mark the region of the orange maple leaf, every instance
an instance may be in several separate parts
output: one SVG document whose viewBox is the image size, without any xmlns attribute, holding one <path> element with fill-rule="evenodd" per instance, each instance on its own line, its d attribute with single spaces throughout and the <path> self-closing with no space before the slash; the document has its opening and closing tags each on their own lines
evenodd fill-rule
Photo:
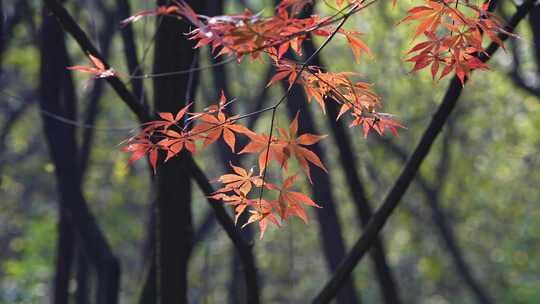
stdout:
<svg viewBox="0 0 540 304">
<path fill-rule="evenodd" d="M 259 171 L 261 175 L 272 160 L 276 160 L 285 170 L 287 167 L 285 160 L 286 157 L 283 151 L 284 145 L 280 142 L 274 136 L 269 142 L 269 137 L 264 134 L 258 134 L 254 132 L 244 134 L 250 138 L 250 142 L 239 152 L 239 154 L 250 153 L 259 153 L 258 164 L 259 162 Z"/>
<path fill-rule="evenodd" d="M 74 70 L 89 73 L 95 75 L 95 78 L 105 78 L 110 77 L 117 76 L 116 72 L 111 68 L 107 69 L 105 65 L 100 59 L 96 57 L 91 54 L 87 54 L 94 67 L 80 66 L 71 66 L 66 68 L 69 70 Z"/>
<path fill-rule="evenodd" d="M 385 113 L 378 113 L 374 112 L 374 113 L 367 114 L 357 115 L 353 113 L 354 119 L 350 126 L 351 127 L 358 125 L 362 125 L 364 138 L 367 138 L 368 133 L 372 129 L 376 131 L 379 135 L 383 135 L 386 129 L 389 129 L 394 136 L 399 137 L 397 130 L 397 128 L 401 128 L 406 129 L 406 127 L 401 124 L 396 120 L 392 119 L 392 115 Z"/>
<path fill-rule="evenodd" d="M 251 215 L 248 219 L 246 223 L 242 227 L 242 228 L 254 222 L 258 222 L 260 230 L 260 239 L 262 239 L 267 228 L 269 222 L 279 227 L 281 226 L 279 222 L 276 218 L 272 212 L 272 204 L 263 199 L 254 203 L 255 207 L 254 210 L 250 210 Z"/>
<path fill-rule="evenodd" d="M 227 103 L 226 99 L 222 93 L 219 104 L 207 107 L 206 112 L 198 113 L 192 113 L 192 119 L 196 119 L 202 121 L 192 129 L 192 134 L 205 134 L 202 148 L 204 148 L 217 140 L 222 136 L 225 142 L 234 154 L 235 150 L 236 138 L 235 133 L 246 134 L 252 132 L 247 128 L 240 124 L 236 124 L 235 122 L 239 115 L 228 117 L 223 111 Z"/>
<path fill-rule="evenodd" d="M 230 165 L 234 172 L 234 174 L 225 174 L 220 177 L 216 180 L 226 185 L 224 187 L 216 191 L 216 193 L 223 192 L 227 192 L 237 190 L 242 193 L 247 195 L 251 190 L 252 186 L 261 187 L 262 183 L 262 179 L 258 176 L 253 176 L 253 169 L 247 170 L 241 167 L 235 166 L 230 162 Z"/>
<path fill-rule="evenodd" d="M 159 132 L 167 136 L 168 137 L 162 140 L 158 143 L 163 149 L 167 151 L 167 155 L 165 161 L 167 161 L 171 158 L 179 154 L 182 150 L 186 149 L 193 154 L 196 152 L 195 139 L 200 138 L 196 135 L 194 135 L 189 131 L 182 131 L 178 132 L 171 130 L 164 130 Z"/>
<path fill-rule="evenodd" d="M 216 193 L 208 197 L 217 200 L 222 200 L 226 204 L 234 207 L 235 213 L 235 226 L 237 223 L 239 218 L 248 207 L 256 204 L 252 200 L 247 198 L 246 193 L 239 191 L 234 191 L 235 194 L 229 195 L 222 193 Z"/>
<path fill-rule="evenodd" d="M 321 208 L 321 206 L 317 205 L 313 200 L 304 194 L 300 192 L 290 190 L 294 184 L 298 176 L 297 174 L 291 176 L 284 180 L 281 186 L 277 186 L 272 184 L 268 184 L 268 188 L 274 190 L 279 191 L 278 199 L 272 202 L 276 207 L 280 216 L 283 220 L 287 220 L 288 216 L 295 216 L 301 218 L 307 225 L 308 221 L 307 215 L 302 205 L 306 205 L 314 207 Z"/>
<path fill-rule="evenodd" d="M 371 59 L 373 56 L 367 45 L 359 38 L 362 34 L 361 32 L 355 31 L 340 31 L 346 38 L 351 48 L 355 58 L 355 62 L 359 63 L 361 58 L 362 53 L 363 53 L 367 54 Z"/>
<path fill-rule="evenodd" d="M 321 136 L 305 133 L 297 137 L 298 127 L 298 122 L 299 112 L 298 112 L 290 125 L 288 132 L 281 128 L 277 128 L 280 134 L 280 141 L 283 145 L 283 152 L 285 156 L 284 162 L 285 164 L 291 155 L 295 157 L 311 182 L 312 182 L 310 172 L 309 163 L 312 163 L 326 172 L 328 172 L 319 157 L 312 151 L 304 147 L 305 146 L 313 145 L 327 136 Z"/>
<path fill-rule="evenodd" d="M 149 122 L 143 124 L 144 132 L 148 132 L 160 129 L 166 130 L 172 126 L 176 126 L 181 129 L 181 122 L 188 110 L 191 105 L 191 102 L 181 109 L 174 115 L 168 112 L 159 112 L 158 115 L 162 120 L 158 120 Z"/>
<path fill-rule="evenodd" d="M 138 160 L 144 156 L 148 153 L 149 157 L 150 164 L 153 170 L 154 174 L 156 173 L 157 161 L 158 156 L 158 152 L 161 147 L 158 145 L 153 143 L 146 134 L 141 134 L 143 135 L 138 135 L 129 139 L 127 145 L 122 148 L 122 152 L 131 152 L 132 154 L 129 159 L 128 165 L 131 165 Z"/>
</svg>

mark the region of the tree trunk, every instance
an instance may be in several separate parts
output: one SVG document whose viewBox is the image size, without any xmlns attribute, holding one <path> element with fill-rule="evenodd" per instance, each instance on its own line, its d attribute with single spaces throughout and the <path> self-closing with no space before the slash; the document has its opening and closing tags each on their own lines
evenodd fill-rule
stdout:
<svg viewBox="0 0 540 304">
<path fill-rule="evenodd" d="M 156 252 L 157 263 L 156 272 L 158 303 L 166 304 L 173 303 L 188 303 L 188 285 L 187 278 L 189 257 L 192 249 L 193 233 L 191 207 L 191 198 L 190 173 L 186 165 L 186 155 L 182 154 L 173 158 L 166 163 L 159 166 L 157 176 L 157 224 L 158 230 Z M 186 39 L 185 33 L 189 32 L 189 25 L 183 21 L 171 18 L 159 18 L 155 42 L 154 73 L 164 73 L 190 69 L 197 53 L 193 50 L 194 43 Z M 170 112 L 175 113 L 193 98 L 198 76 L 197 72 L 187 74 L 153 78 L 155 112 Z M 201 1 L 186 1 L 196 11 L 200 11 Z M 158 0 L 156 5 L 166 5 L 168 1 Z"/>
<path fill-rule="evenodd" d="M 77 157 L 78 152 L 74 128 L 43 114 L 42 117 L 44 130 L 52 161 L 55 166 L 60 205 L 60 209 L 65 208 L 68 220 L 71 226 L 71 231 L 75 231 L 91 261 L 98 271 L 98 281 L 97 298 L 98 303 L 115 304 L 118 298 L 119 278 L 119 265 L 90 211 L 82 194 L 78 161 Z M 72 87 L 62 94 L 62 90 L 67 87 L 61 83 L 68 75 L 66 68 L 68 61 L 63 32 L 56 20 L 44 9 L 41 36 L 40 106 L 43 112 L 66 117 L 72 116 L 74 112 L 74 95 L 71 91 Z M 73 86 L 68 82 L 67 86 Z"/>
<path fill-rule="evenodd" d="M 57 254 L 56 259 L 54 282 L 53 281 L 54 289 L 52 303 L 57 304 L 69 304 L 69 284 L 74 251 L 74 235 L 70 225 L 65 207 L 59 206 L 59 219 L 57 231 L 58 233 L 58 237 L 56 250 Z"/>
</svg>

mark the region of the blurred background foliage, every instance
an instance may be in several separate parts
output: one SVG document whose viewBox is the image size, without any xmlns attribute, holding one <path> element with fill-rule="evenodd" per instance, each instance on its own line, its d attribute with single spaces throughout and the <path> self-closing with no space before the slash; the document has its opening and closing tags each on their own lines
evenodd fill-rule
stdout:
<svg viewBox="0 0 540 304">
<path fill-rule="evenodd" d="M 540 157 L 540 99 L 516 87 L 510 74 L 516 64 L 512 49 L 518 44 L 521 73 L 531 87 L 539 86 L 540 82 L 530 24 L 523 21 L 517 31 L 521 37 L 490 62 L 491 71 L 474 73 L 473 79 L 466 87 L 456 110 L 423 166 L 419 177 L 404 197 L 403 202 L 383 232 L 389 261 L 405 303 L 475 303 L 475 298 L 459 273 L 438 230 L 425 185 L 436 193 L 438 202 L 473 275 L 496 303 L 540 303 Z M 0 303 L 43 303 L 48 301 L 54 272 L 57 213 L 57 193 L 53 165 L 48 156 L 36 99 L 40 65 L 38 36 L 41 20 L 41 1 L 26 1 L 29 6 L 13 28 L 2 55 L 0 132 L 4 132 L 0 145 Z M 349 130 L 370 200 L 373 204 L 379 203 L 405 163 L 401 156 L 410 154 L 447 87 L 447 80 L 433 82 L 428 72 L 409 74 L 410 64 L 405 62 L 405 51 L 410 47 L 411 27 L 395 25 L 412 3 L 400 0 L 396 7 L 386 0 L 353 17 L 345 27 L 362 31 L 375 58 L 356 64 L 344 40 L 337 39 L 322 52 L 322 58 L 330 71 L 352 71 L 360 74 L 359 78 L 373 83 L 384 100 L 385 111 L 396 115 L 407 127 L 398 138 L 363 138 L 360 129 Z M 147 249 L 151 194 L 148 170 L 144 161 L 128 168 L 127 157 L 117 146 L 137 127 L 134 117 L 106 86 L 95 130 L 95 137 L 84 187 L 88 202 L 122 266 L 121 303 L 136 303 L 143 281 Z M 269 230 L 264 240 L 254 243 L 262 280 L 263 303 L 304 303 L 317 292 L 328 277 L 320 247 L 316 219 L 313 215 L 308 226 L 296 220 L 280 230 Z M 232 280 L 230 268 L 231 244 L 220 227 L 214 225 L 203 241 L 197 243 L 190 264 L 190 299 L 195 303 L 220 303 L 226 301 Z M 114 31 L 109 60 L 117 71 L 126 71 L 118 23 L 105 23 L 103 10 L 115 11 L 115 2 L 110 0 L 78 0 L 65 3 L 84 29 L 99 46 L 99 32 Z M 227 79 L 238 113 L 252 111 L 264 84 L 268 64 L 246 60 L 240 64 L 233 62 L 226 65 Z M 344 236 L 348 247 L 362 233 L 338 160 L 340 155 L 331 137 L 323 141 Z M 149 17 L 133 25 L 144 72 L 150 72 L 155 21 Z M 365 260 L 354 272 L 354 282 L 365 303 L 381 303 L 370 260 Z M 203 70 L 195 105 L 199 109 L 217 100 L 210 70 Z M 224 172 L 213 148 L 196 156 L 208 176 L 219 176 Z M 255 11 L 272 12 L 272 1 L 229 1 L 226 7 L 228 13 L 239 12 L 247 5 Z M 209 210 L 204 197 L 197 189 L 192 202 L 197 228 Z M 90 88 L 84 89 L 87 75 L 75 74 L 81 118 L 88 101 Z M 312 111 L 321 134 L 329 134 L 328 127 L 319 106 L 312 104 L 305 111 Z M 85 57 L 71 39 L 66 39 L 73 64 L 87 64 Z M 3 24 L 10 21 L 20 1 L 8 0 L 3 3 Z M 133 11 L 154 7 L 151 1 L 131 0 Z M 280 86 L 273 86 L 265 97 L 269 105 L 281 94 Z M 501 2 L 500 12 L 510 14 L 516 4 L 508 0 Z M 208 49 L 199 53 L 200 66 L 210 65 Z M 323 15 L 333 13 L 321 0 L 315 10 Z M 257 123 L 257 129 L 268 129 L 269 116 L 262 116 Z M 280 111 L 278 121 L 281 126 L 289 124 L 286 112 Z M 144 83 L 147 94 L 151 97 L 151 79 Z M 11 113 L 21 109 L 22 113 L 11 123 Z M 246 167 L 256 162 L 249 158 Z"/>
</svg>

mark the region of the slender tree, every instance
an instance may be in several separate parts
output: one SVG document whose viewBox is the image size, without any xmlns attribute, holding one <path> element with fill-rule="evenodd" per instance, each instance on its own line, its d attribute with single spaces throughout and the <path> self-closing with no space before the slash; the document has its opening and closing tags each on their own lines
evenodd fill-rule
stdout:
<svg viewBox="0 0 540 304">
<path fill-rule="evenodd" d="M 158 230 L 156 251 L 157 265 L 158 303 L 188 303 L 188 284 L 187 280 L 189 256 L 191 252 L 193 239 L 193 229 L 191 205 L 191 191 L 189 170 L 186 165 L 186 156 L 172 159 L 165 165 L 160 167 L 157 174 L 157 226 Z M 155 43 L 154 64 L 154 73 L 164 73 L 190 69 L 197 60 L 193 42 L 188 41 L 182 34 L 189 31 L 189 26 L 185 22 L 170 18 L 163 18 L 158 21 Z M 153 79 L 154 91 L 154 107 L 157 112 L 166 112 L 177 113 L 187 102 L 192 101 L 198 79 L 197 72 Z M 200 1 L 187 1 L 199 10 L 202 5 Z M 158 0 L 157 5 L 165 5 L 168 1 Z"/>
<path fill-rule="evenodd" d="M 116 303 L 118 298 L 119 276 L 119 265 L 88 207 L 83 196 L 80 185 L 80 175 L 77 156 L 78 151 L 74 128 L 67 125 L 46 115 L 42 115 L 44 129 L 52 161 L 55 166 L 60 205 L 60 216 L 65 215 L 60 224 L 60 237 L 65 229 L 71 234 L 76 231 L 77 237 L 82 239 L 84 250 L 88 255 L 97 271 L 98 278 L 97 299 L 98 303 Z M 40 106 L 43 113 L 49 113 L 63 117 L 74 117 L 74 108 L 75 104 L 72 84 L 68 84 L 68 90 L 64 84 L 69 75 L 65 69 L 69 63 L 62 30 L 60 26 L 47 10 L 44 10 L 41 34 L 41 63 Z M 54 300 L 58 303 L 67 301 L 65 293 L 69 290 L 66 285 L 69 280 L 69 268 L 72 261 L 60 257 L 72 257 L 73 252 L 67 253 L 64 248 L 73 249 L 73 240 L 62 238 L 59 245 L 60 253 L 58 263 L 67 263 L 59 268 L 57 279 L 57 288 L 58 294 Z M 65 220 L 70 226 L 62 226 Z"/>
</svg>

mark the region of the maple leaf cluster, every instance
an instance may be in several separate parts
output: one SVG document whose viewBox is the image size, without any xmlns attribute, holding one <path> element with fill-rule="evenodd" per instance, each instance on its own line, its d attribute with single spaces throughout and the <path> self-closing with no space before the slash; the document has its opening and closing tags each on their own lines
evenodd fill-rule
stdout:
<svg viewBox="0 0 540 304">
<path fill-rule="evenodd" d="M 337 116 L 338 121 L 345 113 L 350 112 L 352 116 L 352 121 L 349 127 L 362 126 L 364 137 L 367 137 L 370 130 L 375 130 L 379 135 L 383 135 L 386 129 L 390 130 L 392 134 L 398 137 L 397 128 L 406 128 L 396 120 L 394 120 L 390 114 L 378 112 L 376 110 L 382 106 L 381 98 L 372 90 L 372 84 L 364 82 L 353 82 L 350 77 L 356 75 L 353 73 L 335 73 L 322 71 L 319 67 L 311 66 L 302 70 L 300 65 L 291 61 L 282 60 L 275 63 L 277 72 L 268 84 L 269 86 L 281 80 L 287 80 L 291 87 L 295 82 L 302 86 L 309 101 L 315 100 L 320 106 L 323 112 L 326 113 L 325 105 L 328 100 L 340 104 L 340 110 Z M 366 53 L 370 53 L 366 46 Z"/>
<path fill-rule="evenodd" d="M 329 36 L 333 29 L 333 24 L 340 20 L 335 16 L 322 18 L 317 15 L 303 17 L 299 16 L 302 11 L 313 0 L 283 0 L 276 7 L 276 15 L 269 17 L 264 17 L 260 14 L 255 14 L 247 8 L 242 14 L 214 16 L 211 17 L 195 13 L 191 7 L 182 1 L 177 1 L 173 4 L 139 12 L 122 21 L 123 25 L 135 22 L 146 16 L 166 16 L 186 19 L 196 28 L 188 34 L 192 40 L 197 40 L 196 48 L 209 45 L 217 56 L 231 54 L 241 60 L 246 54 L 250 54 L 253 59 L 258 59 L 263 52 L 274 58 L 281 58 L 290 49 L 301 55 L 301 44 L 311 34 L 325 37 Z M 358 37 L 361 33 L 354 31 L 346 31 L 339 28 L 339 33 L 346 37 L 358 61 L 362 49 L 367 51 L 367 47 Z M 349 8 L 349 12 L 357 10 L 364 1 L 353 0 L 343 10 Z M 342 7 L 345 0 L 336 0 L 336 6 Z"/>
<path fill-rule="evenodd" d="M 279 227 L 282 226 L 277 218 L 276 213 L 281 220 L 287 220 L 289 216 L 300 217 L 307 225 L 308 219 L 303 205 L 319 207 L 313 200 L 300 192 L 290 190 L 298 178 L 298 174 L 287 177 L 280 186 L 264 181 L 264 172 L 271 163 L 276 162 L 286 175 L 288 168 L 288 163 L 291 158 L 295 158 L 311 183 L 310 164 L 314 165 L 327 172 L 326 168 L 318 156 L 307 147 L 318 142 L 325 137 L 307 133 L 298 136 L 298 113 L 287 130 L 277 127 L 278 136 L 270 138 L 266 135 L 249 132 L 245 133 L 251 140 L 238 154 L 249 153 L 258 154 L 259 175 L 254 176 L 253 168 L 249 170 L 230 164 L 235 174 L 226 174 L 219 177 L 218 181 L 224 184 L 211 198 L 222 200 L 227 204 L 235 207 L 235 222 L 237 222 L 240 215 L 247 209 L 251 215 L 243 226 L 257 221 L 261 232 L 260 238 L 262 238 L 269 222 Z M 277 198 L 269 201 L 262 198 L 262 189 L 254 192 L 255 198 L 249 198 L 252 189 L 263 188 L 277 192 Z"/>
<path fill-rule="evenodd" d="M 418 23 L 413 39 L 423 36 L 425 40 L 413 46 L 407 53 L 416 55 L 406 60 L 415 64 L 411 72 L 415 72 L 431 65 L 431 73 L 434 81 L 438 74 L 440 79 L 454 71 L 463 85 L 466 78 L 470 77 L 471 72 L 476 69 L 488 69 L 487 65 L 480 60 L 477 55 L 486 51 L 483 45 L 483 32 L 492 41 L 504 48 L 503 42 L 499 39 L 498 34 L 503 33 L 511 35 L 504 28 L 502 20 L 488 10 L 489 2 L 478 6 L 468 0 L 426 0 L 423 5 L 414 7 L 408 11 L 408 16 L 401 20 L 400 23 L 414 22 Z"/>
<path fill-rule="evenodd" d="M 231 164 L 233 172 L 221 176 L 216 180 L 226 185 L 209 197 L 218 199 L 235 208 L 236 220 L 246 209 L 252 214 L 244 225 L 255 222 L 259 223 L 262 238 L 269 222 L 281 226 L 275 215 L 285 221 L 290 216 L 298 216 L 307 223 L 307 216 L 301 204 L 319 207 L 310 198 L 299 192 L 290 191 L 298 175 L 289 176 L 280 186 L 264 181 L 262 177 L 270 164 L 274 163 L 287 174 L 290 159 L 295 159 L 311 182 L 310 164 L 327 171 L 319 157 L 308 148 L 325 137 L 312 134 L 298 134 L 298 113 L 288 129 L 277 128 L 278 135 L 271 138 L 264 134 L 258 134 L 241 124 L 239 115 L 228 116 L 224 111 L 229 102 L 222 92 L 220 101 L 201 112 L 189 112 L 190 103 L 175 114 L 164 112 L 158 113 L 160 119 L 144 124 L 140 133 L 126 140 L 123 151 L 132 153 L 129 160 L 130 165 L 147 154 L 152 167 L 155 173 L 160 155 L 165 162 L 185 151 L 195 155 L 198 146 L 202 149 L 222 138 L 233 153 L 242 154 L 248 153 L 258 155 L 259 175 L 254 175 L 253 169 L 248 170 Z M 251 192 L 253 188 L 263 188 L 272 191 L 278 191 L 278 199 L 268 201 Z M 250 141 L 238 152 L 236 148 L 238 135 L 246 136 Z"/>
<path fill-rule="evenodd" d="M 381 97 L 375 93 L 371 83 L 353 80 L 358 74 L 347 72 L 330 72 L 317 67 L 283 58 L 290 49 L 301 57 L 303 42 L 313 36 L 327 37 L 321 49 L 335 36 L 344 37 L 358 63 L 364 54 L 372 58 L 370 50 L 361 38 L 362 32 L 344 29 L 343 25 L 348 17 L 375 2 L 362 0 L 336 0 L 337 13 L 329 17 L 301 16 L 306 6 L 314 4 L 312 0 L 283 0 L 276 6 L 275 15 L 268 17 L 246 10 L 239 14 L 208 17 L 197 13 L 183 1 L 175 1 L 171 4 L 139 12 L 120 23 L 126 25 L 147 16 L 158 16 L 184 19 L 193 25 L 194 30 L 187 34 L 191 40 L 197 40 L 196 48 L 208 45 L 217 56 L 230 55 L 240 61 L 247 55 L 257 61 L 267 57 L 276 69 L 267 86 L 283 81 L 289 83 L 289 91 L 294 84 L 302 87 L 309 101 L 318 102 L 324 114 L 327 101 L 339 104 L 338 120 L 346 113 L 351 115 L 350 127 L 361 126 L 365 138 L 372 129 L 381 136 L 388 130 L 397 137 L 397 130 L 405 127 L 390 114 L 379 112 L 382 105 Z M 298 134 L 298 113 L 287 128 L 276 128 L 275 135 L 254 132 L 240 123 L 241 119 L 263 112 L 232 116 L 224 111 L 230 101 L 222 94 L 218 103 L 198 112 L 190 112 L 189 104 L 176 113 L 158 113 L 159 119 L 142 125 L 140 133 L 126 140 L 123 151 L 131 153 L 129 164 L 147 156 L 154 173 L 160 161 L 165 162 L 182 153 L 195 153 L 222 139 L 234 154 L 256 154 L 258 171 L 230 163 L 231 171 L 214 180 L 224 185 L 209 197 L 221 201 L 235 209 L 235 224 L 246 211 L 250 214 L 243 226 L 258 222 L 262 238 L 269 224 L 279 227 L 291 217 L 298 217 L 307 224 L 308 220 L 304 206 L 321 207 L 306 195 L 293 189 L 299 175 L 289 173 L 289 161 L 293 158 L 311 183 L 310 167 L 314 166 L 328 172 L 321 160 L 309 147 L 326 137 L 312 134 Z M 504 47 L 497 34 L 506 33 L 500 19 L 487 10 L 489 3 L 478 6 L 466 0 L 422 0 L 423 4 L 410 9 L 407 16 L 398 23 L 417 23 L 413 40 L 423 36 L 423 41 L 415 44 L 408 52 L 408 61 L 414 63 L 412 73 L 431 66 L 432 79 L 442 78 L 454 71 L 463 84 L 473 70 L 489 68 L 477 56 L 485 51 L 483 45 L 484 36 Z M 75 66 L 67 68 L 92 74 L 94 79 L 121 76 L 89 53 L 93 67 Z M 277 184 L 266 181 L 266 172 L 271 165 L 277 166 L 284 177 L 282 182 Z M 245 137 L 250 141 L 239 150 L 237 136 Z M 270 108 L 275 112 L 281 101 Z M 270 195 L 263 198 L 265 189 Z"/>
</svg>

